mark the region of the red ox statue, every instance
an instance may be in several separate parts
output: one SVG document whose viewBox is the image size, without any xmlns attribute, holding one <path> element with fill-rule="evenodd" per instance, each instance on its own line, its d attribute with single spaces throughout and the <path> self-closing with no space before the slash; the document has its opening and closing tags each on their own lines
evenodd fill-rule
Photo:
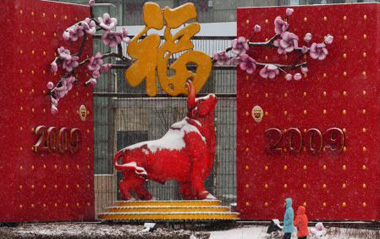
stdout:
<svg viewBox="0 0 380 239">
<path fill-rule="evenodd" d="M 160 183 L 164 183 L 169 180 L 174 180 L 180 182 L 180 193 L 183 199 L 216 199 L 205 188 L 204 183 L 211 170 L 215 154 L 216 144 L 216 134 L 214 124 L 214 112 L 217 99 L 213 93 L 201 98 L 195 98 L 195 90 L 191 82 L 187 82 L 188 94 L 187 104 L 188 110 L 187 116 L 181 121 L 173 124 L 168 131 L 161 139 L 150 141 L 141 142 L 127 147 L 117 152 L 114 158 L 114 167 L 122 172 L 123 178 L 119 184 L 120 191 L 122 199 L 127 200 L 134 199 L 131 193 L 133 190 L 137 197 L 142 200 L 151 200 L 152 196 L 146 188 L 144 184 L 146 180 L 152 180 Z M 122 164 L 118 163 L 121 159 Z"/>
</svg>

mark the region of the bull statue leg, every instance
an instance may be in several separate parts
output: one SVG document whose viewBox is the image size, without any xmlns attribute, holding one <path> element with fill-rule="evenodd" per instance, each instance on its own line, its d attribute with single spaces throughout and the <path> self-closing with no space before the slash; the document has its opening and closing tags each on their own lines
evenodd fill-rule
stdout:
<svg viewBox="0 0 380 239">
<path fill-rule="evenodd" d="M 130 180 L 128 179 L 132 176 L 133 176 L 131 172 L 122 171 L 123 178 L 119 183 L 120 194 L 122 199 L 125 200 L 133 200 L 135 199 L 131 193 L 131 190 L 132 192 L 134 186 L 132 185 Z"/>
<path fill-rule="evenodd" d="M 196 198 L 200 200 L 207 199 L 215 199 L 206 189 L 204 183 L 207 178 L 209 172 L 209 168 L 208 151 L 207 146 L 199 134 L 190 133 L 185 136 L 185 141 L 188 147 L 188 152 L 192 161 L 192 166 L 190 174 L 191 182 L 194 194 Z"/>
<path fill-rule="evenodd" d="M 131 200 L 135 199 L 133 195 L 132 196 L 132 191 L 134 191 L 135 192 L 137 197 L 142 200 L 152 200 L 153 198 L 151 194 L 149 192 L 145 187 L 145 179 L 134 173 L 136 172 L 129 170 L 127 171 L 123 171 L 123 180 L 120 181 L 119 185 L 121 197 L 124 200 Z"/>
<path fill-rule="evenodd" d="M 192 189 L 192 185 L 191 182 L 181 182 L 180 185 L 180 194 L 183 200 L 193 200 L 195 196 L 193 193 Z"/>
<path fill-rule="evenodd" d="M 194 173 L 192 176 L 192 186 L 193 186 L 196 198 L 200 200 L 207 199 L 209 195 L 211 195 L 206 189 L 204 183 L 204 181 L 201 175 Z"/>
<path fill-rule="evenodd" d="M 138 198 L 141 200 L 150 200 L 154 199 L 150 192 L 146 189 L 145 184 L 145 179 L 142 178 L 136 175 L 135 176 L 134 180 L 134 185 L 135 185 L 134 189 Z"/>
</svg>

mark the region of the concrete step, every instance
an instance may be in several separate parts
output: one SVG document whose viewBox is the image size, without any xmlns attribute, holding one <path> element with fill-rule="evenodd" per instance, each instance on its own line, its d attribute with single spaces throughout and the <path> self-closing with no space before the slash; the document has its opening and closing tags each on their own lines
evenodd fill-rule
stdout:
<svg viewBox="0 0 380 239">
<path fill-rule="evenodd" d="M 111 212 L 98 215 L 99 219 L 103 220 L 120 221 L 137 221 L 142 220 L 163 221 L 188 220 L 202 220 L 200 221 L 209 220 L 238 220 L 238 213 L 228 212 Z"/>
<path fill-rule="evenodd" d="M 117 206 L 109 207 L 107 208 L 107 212 L 229 212 L 231 208 L 224 206 L 191 206 L 183 205 L 181 206 Z"/>
<path fill-rule="evenodd" d="M 218 206 L 222 203 L 218 200 L 152 200 L 150 201 L 116 201 L 115 204 L 117 206 L 168 206 Z"/>
</svg>

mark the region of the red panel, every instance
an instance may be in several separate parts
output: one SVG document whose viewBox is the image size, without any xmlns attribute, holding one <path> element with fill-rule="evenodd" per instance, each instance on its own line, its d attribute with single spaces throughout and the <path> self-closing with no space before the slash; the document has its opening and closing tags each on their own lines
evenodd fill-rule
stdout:
<svg viewBox="0 0 380 239">
<path fill-rule="evenodd" d="M 238 170 L 238 206 L 242 219 L 270 219 L 283 217 L 283 202 L 286 197 L 292 197 L 294 201 L 294 209 L 303 204 L 307 205 L 307 213 L 310 220 L 379 220 L 379 140 L 379 60 L 379 47 L 377 43 L 379 32 L 378 18 L 379 4 L 349 4 L 345 5 L 295 6 L 295 11 L 290 20 L 290 31 L 296 33 L 302 41 L 305 34 L 309 32 L 313 34 L 312 42 L 322 42 L 325 35 L 330 34 L 334 35 L 334 43 L 328 46 L 329 54 L 325 61 L 308 60 L 309 75 L 300 81 L 286 81 L 282 75 L 273 80 L 266 80 L 259 77 L 258 72 L 250 76 L 239 69 L 237 74 L 238 134 Z M 303 150 L 295 155 L 285 151 L 281 156 L 271 156 L 264 151 L 267 143 L 263 133 L 270 128 L 277 128 L 283 131 L 292 127 L 300 129 L 303 135 L 304 143 L 308 142 L 304 129 L 317 128 L 324 134 L 330 127 L 337 127 L 345 131 L 345 151 L 338 155 L 332 155 L 328 149 L 315 155 Z M 274 18 L 279 15 L 284 16 L 286 7 L 273 7 L 269 8 L 248 8 L 238 9 L 238 36 L 250 37 L 255 24 L 262 25 L 262 31 L 255 36 L 254 41 L 262 41 L 274 35 Z M 264 49 L 250 49 L 250 55 L 260 62 L 265 62 L 268 55 L 268 62 L 289 63 L 297 55 L 290 54 L 288 59 L 278 55 L 275 49 Z M 265 114 L 261 124 L 254 121 L 250 113 L 255 104 L 261 106 Z"/>
<path fill-rule="evenodd" d="M 0 120 L 2 128 L 0 140 L 0 173 L 2 177 L 0 184 L 0 221 L 5 222 L 94 220 L 93 163 L 94 156 L 93 151 L 94 140 L 93 135 L 93 96 L 91 87 L 84 87 L 83 83 L 86 79 L 86 73 L 78 72 L 80 84 L 73 88 L 65 98 L 61 100 L 59 106 L 60 112 L 54 116 L 50 112 L 50 103 L 46 93 L 46 85 L 49 80 L 55 82 L 59 79 L 59 75 L 54 76 L 49 70 L 50 62 L 54 59 L 57 47 L 63 45 L 70 48 L 74 54 L 79 50 L 80 43 L 71 44 L 65 44 L 61 38 L 62 31 L 79 20 L 89 16 L 89 8 L 84 6 L 40 1 L 36 0 L 8 0 L 0 2 L 1 18 L 3 23 L 0 63 L 1 67 L 0 86 L 1 103 L 0 114 Z M 77 128 L 81 131 L 82 139 L 81 147 L 78 153 L 36 153 L 32 151 L 32 146 L 37 142 L 38 138 L 32 130 L 40 125 L 61 128 Z M 81 105 L 86 106 L 88 114 L 86 120 L 82 121 L 78 112 Z M 90 38 L 85 49 L 85 54 L 91 54 L 92 43 Z"/>
</svg>

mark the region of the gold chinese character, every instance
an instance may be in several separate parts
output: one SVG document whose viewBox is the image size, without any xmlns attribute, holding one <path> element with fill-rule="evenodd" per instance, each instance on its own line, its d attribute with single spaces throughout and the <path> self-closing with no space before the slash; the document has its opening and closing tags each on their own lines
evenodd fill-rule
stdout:
<svg viewBox="0 0 380 239">
<path fill-rule="evenodd" d="M 145 78 L 146 84 L 146 90 L 148 95 L 153 96 L 157 94 L 156 83 L 156 71 L 162 89 L 168 94 L 174 96 L 187 93 L 185 86 L 187 80 L 191 79 L 197 92 L 201 90 L 208 78 L 212 65 L 210 57 L 206 54 L 202 52 L 193 50 L 194 46 L 190 39 L 200 31 L 200 25 L 196 22 L 189 23 L 173 35 L 170 30 L 178 28 L 191 20 L 195 20 L 197 15 L 195 7 L 191 2 L 174 9 L 165 7 L 162 11 L 158 4 L 149 2 L 143 5 L 143 17 L 145 28 L 131 40 L 127 50 L 128 54 L 136 60 L 126 72 L 125 77 L 130 85 L 134 87 L 138 86 Z M 147 34 L 150 29 L 161 30 L 164 26 L 164 42 L 161 44 L 160 36 L 156 34 Z M 174 54 L 182 54 L 176 59 L 174 59 Z M 168 72 L 173 72 L 169 76 Z M 172 64 L 169 63 L 174 60 Z"/>
</svg>

